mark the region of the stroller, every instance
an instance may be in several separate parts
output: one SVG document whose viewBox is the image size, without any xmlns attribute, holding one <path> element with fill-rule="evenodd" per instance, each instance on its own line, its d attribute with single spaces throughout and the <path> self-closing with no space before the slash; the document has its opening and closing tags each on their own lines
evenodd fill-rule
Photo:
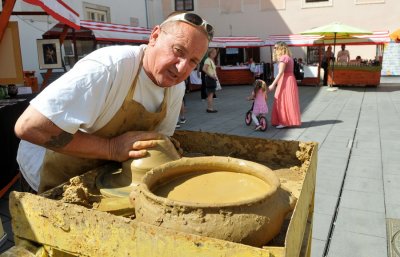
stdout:
<svg viewBox="0 0 400 257">
<path fill-rule="evenodd" d="M 266 117 L 264 115 L 260 114 L 257 117 L 258 120 L 261 127 L 260 130 L 262 131 L 266 131 L 268 126 L 268 121 Z M 252 112 L 254 105 L 254 100 L 250 110 L 246 111 L 245 122 L 248 127 L 252 122 Z"/>
</svg>

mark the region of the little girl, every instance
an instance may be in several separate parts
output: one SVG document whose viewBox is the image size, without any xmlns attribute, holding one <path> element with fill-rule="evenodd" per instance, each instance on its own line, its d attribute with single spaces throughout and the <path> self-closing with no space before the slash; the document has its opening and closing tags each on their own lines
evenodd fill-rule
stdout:
<svg viewBox="0 0 400 257">
<path fill-rule="evenodd" d="M 265 115 L 268 113 L 267 100 L 267 86 L 265 82 L 263 80 L 257 79 L 254 83 L 254 88 L 252 92 L 252 95 L 247 98 L 249 100 L 254 100 L 252 112 L 252 119 L 256 125 L 255 130 L 260 130 L 261 126 L 257 118 L 258 115 Z"/>
</svg>

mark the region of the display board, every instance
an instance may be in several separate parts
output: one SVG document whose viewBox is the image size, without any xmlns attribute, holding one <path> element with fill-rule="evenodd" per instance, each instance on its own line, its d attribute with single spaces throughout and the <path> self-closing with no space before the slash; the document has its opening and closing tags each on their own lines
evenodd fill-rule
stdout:
<svg viewBox="0 0 400 257">
<path fill-rule="evenodd" d="M 0 43 L 0 84 L 22 84 L 24 83 L 22 62 L 20 44 L 18 26 L 18 22 L 9 22 L 5 30 L 3 38 Z"/>
<path fill-rule="evenodd" d="M 396 43 L 392 42 L 386 45 L 384 51 L 382 65 L 381 75 L 386 76 L 396 76 L 400 75 L 400 43 Z"/>
</svg>

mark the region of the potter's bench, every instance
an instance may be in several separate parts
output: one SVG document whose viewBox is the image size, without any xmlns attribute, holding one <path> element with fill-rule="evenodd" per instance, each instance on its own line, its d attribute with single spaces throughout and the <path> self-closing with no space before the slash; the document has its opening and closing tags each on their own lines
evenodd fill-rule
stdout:
<svg viewBox="0 0 400 257">
<path fill-rule="evenodd" d="M 22 256 L 15 254 L 11 251 L 27 251 L 48 254 L 40 256 L 142 256 L 150 257 L 168 256 L 214 256 L 285 257 L 310 256 L 313 206 L 317 161 L 317 144 L 312 142 L 272 140 L 202 132 L 178 131 L 174 136 L 180 143 L 186 154 L 194 154 L 230 156 L 260 163 L 266 165 L 277 172 L 283 186 L 292 184 L 299 188 L 294 193 L 298 199 L 294 211 L 287 217 L 287 221 L 280 234 L 265 246 L 261 248 L 175 231 L 139 222 L 132 217 L 123 217 L 96 210 L 91 205 L 83 206 L 65 202 L 62 198 L 66 185 L 57 187 L 41 195 L 35 195 L 27 193 L 11 192 L 10 197 L 10 209 L 16 246 L 9 250 L 11 256 Z M 93 172 L 89 172 L 79 177 L 75 177 L 75 181 L 94 180 Z M 295 178 L 294 174 L 300 175 L 301 180 Z"/>
</svg>

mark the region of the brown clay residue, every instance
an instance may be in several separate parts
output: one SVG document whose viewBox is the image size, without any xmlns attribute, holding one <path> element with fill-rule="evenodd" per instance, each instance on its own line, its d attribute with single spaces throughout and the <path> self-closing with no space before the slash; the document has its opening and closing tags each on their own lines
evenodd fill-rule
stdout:
<svg viewBox="0 0 400 257">
<path fill-rule="evenodd" d="M 72 178 L 68 182 L 42 194 L 44 197 L 48 198 L 63 201 L 61 202 L 71 203 L 87 207 L 88 208 L 92 208 L 94 204 L 100 202 L 102 197 L 98 189 L 96 188 L 95 181 L 97 174 L 96 172 L 88 172 L 83 175 Z"/>
<path fill-rule="evenodd" d="M 301 166 L 297 168 L 302 172 L 306 172 L 308 169 L 310 165 L 311 156 L 313 149 L 317 151 L 317 147 L 315 143 L 309 142 L 300 142 L 299 145 L 299 149 L 300 150 L 296 151 L 296 157 L 300 160 L 301 164 Z"/>
</svg>

